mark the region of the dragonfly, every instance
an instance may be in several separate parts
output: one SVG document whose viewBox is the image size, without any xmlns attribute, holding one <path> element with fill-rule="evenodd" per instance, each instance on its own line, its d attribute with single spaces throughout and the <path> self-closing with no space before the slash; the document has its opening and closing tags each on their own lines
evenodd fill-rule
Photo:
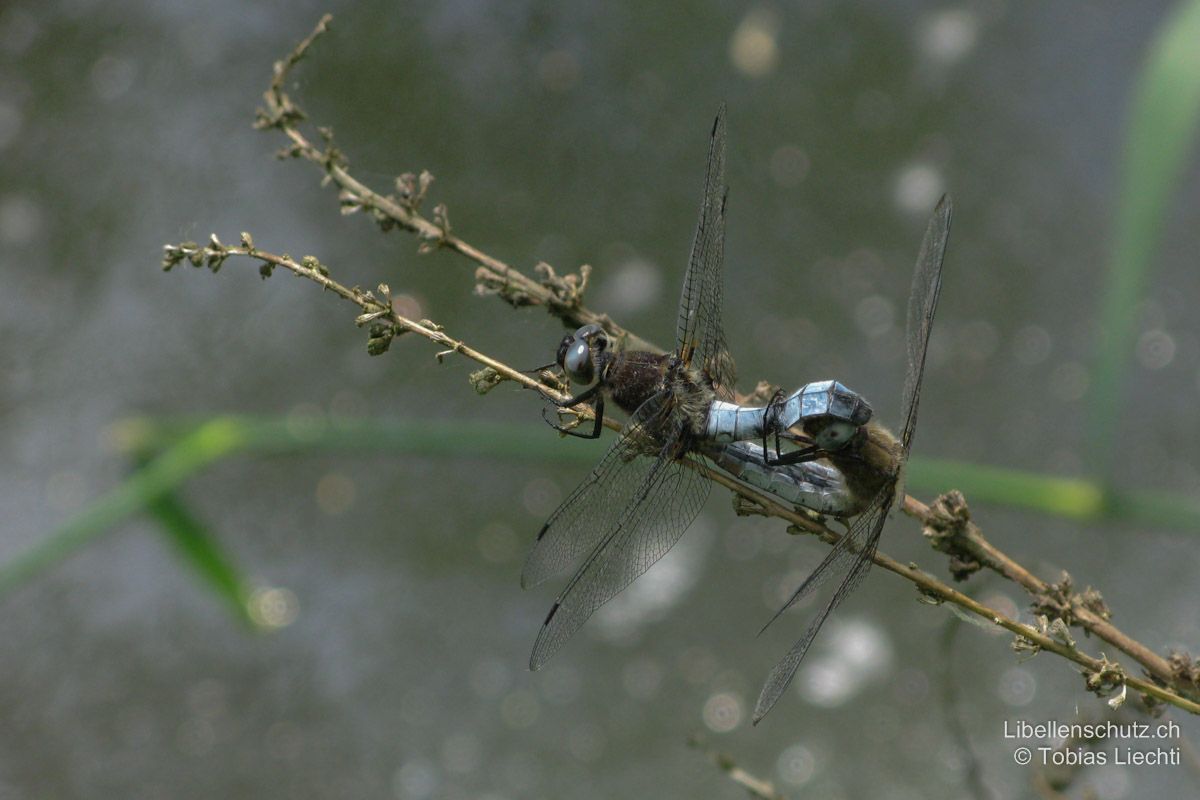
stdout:
<svg viewBox="0 0 1200 800">
<path fill-rule="evenodd" d="M 953 212 L 952 199 L 942 196 L 927 226 L 912 279 L 906 326 L 907 369 L 901 400 L 901 425 L 899 437 L 873 419 L 866 420 L 841 446 L 829 448 L 811 445 L 779 456 L 779 438 L 793 438 L 787 431 L 777 428 L 774 459 L 766 446 L 744 441 L 730 444 L 713 453 L 715 461 L 740 480 L 820 513 L 854 520 L 813 572 L 806 578 L 762 629 L 774 623 L 782 614 L 833 577 L 841 578 L 826 604 L 820 608 L 803 635 L 772 670 L 756 702 L 752 723 L 759 723 L 785 693 L 820 628 L 841 602 L 861 584 L 872 564 L 888 515 L 905 498 L 904 475 L 914 434 L 931 329 L 941 289 L 942 269 Z M 804 435 L 811 442 L 819 442 L 838 421 L 815 414 L 802 420 Z M 827 465 L 811 459 L 817 454 Z"/>
<path fill-rule="evenodd" d="M 866 484 L 856 475 L 870 473 L 859 451 L 872 415 L 870 406 L 856 393 L 835 381 L 816 381 L 760 407 L 738 406 L 734 397 L 735 369 L 721 325 L 722 272 L 727 191 L 725 185 L 725 109 L 722 105 L 712 128 L 700 212 L 679 304 L 673 352 L 618 351 L 601 325 L 587 325 L 562 338 L 554 361 L 569 380 L 589 387 L 575 396 L 552 401 L 561 408 L 590 404 L 595 420 L 590 432 L 580 432 L 551 421 L 552 426 L 570 435 L 599 438 L 607 397 L 630 416 L 619 437 L 588 476 L 547 519 L 528 555 L 521 576 L 526 589 L 576 567 L 541 625 L 530 659 L 530 669 L 539 669 L 603 605 L 670 551 L 699 512 L 711 488 L 706 457 L 753 484 L 775 482 L 782 495 L 822 513 L 845 516 L 870 510 L 858 491 Z M 845 459 L 852 478 L 836 462 L 834 468 L 816 462 L 851 444 L 856 455 Z M 799 449 L 780 449 L 783 441 Z"/>
</svg>

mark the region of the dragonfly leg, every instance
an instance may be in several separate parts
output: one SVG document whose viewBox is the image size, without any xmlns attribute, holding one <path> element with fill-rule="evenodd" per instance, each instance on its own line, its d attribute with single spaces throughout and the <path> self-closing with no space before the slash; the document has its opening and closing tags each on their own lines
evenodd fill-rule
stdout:
<svg viewBox="0 0 1200 800">
<path fill-rule="evenodd" d="M 762 427 L 762 450 L 764 458 L 764 464 L 771 465 L 770 453 L 771 449 L 768 445 L 768 437 L 773 431 L 775 434 L 775 444 L 774 448 L 776 459 L 782 458 L 779 446 L 779 419 L 781 411 L 781 404 L 784 397 L 783 389 L 777 389 L 767 404 L 764 414 L 764 423 Z"/>
<path fill-rule="evenodd" d="M 773 459 L 768 452 L 764 450 L 764 462 L 767 466 L 774 467 L 791 465 L 813 461 L 822 457 L 820 449 L 814 445 L 810 445 L 797 450 L 781 453 L 778 445 L 779 435 L 777 435 L 775 450 L 776 455 Z"/>
<path fill-rule="evenodd" d="M 553 401 L 555 405 L 561 408 L 565 408 L 589 401 L 595 396 L 593 407 L 594 419 L 593 429 L 588 433 L 579 433 L 567 427 L 551 421 L 546 415 L 546 409 L 543 408 L 543 419 L 552 427 L 564 434 L 587 439 L 598 439 L 601 434 L 604 416 L 604 398 L 600 391 L 600 383 L 575 397 Z"/>
<path fill-rule="evenodd" d="M 799 443 L 802 439 L 781 429 L 782 425 L 780 418 L 785 397 L 783 390 L 778 389 L 767 404 L 764 416 L 762 447 L 764 465 L 772 467 L 791 465 L 813 461 L 821 457 L 819 448 L 811 444 L 804 446 L 797 450 L 784 453 L 780 447 L 780 439 L 787 439 L 794 443 Z M 768 446 L 768 437 L 774 435 L 774 448 Z M 803 441 L 809 441 L 806 437 Z M 774 451 L 774 457 L 770 454 Z"/>
</svg>

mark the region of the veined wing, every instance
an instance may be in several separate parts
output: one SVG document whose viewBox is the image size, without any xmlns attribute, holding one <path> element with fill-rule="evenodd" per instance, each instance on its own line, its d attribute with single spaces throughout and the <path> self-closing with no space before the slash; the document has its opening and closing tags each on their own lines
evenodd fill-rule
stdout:
<svg viewBox="0 0 1200 800">
<path fill-rule="evenodd" d="M 725 107 L 722 103 L 714 123 L 711 137 L 700 213 L 680 300 L 676 342 L 677 353 L 683 353 L 688 348 L 694 348 L 691 365 L 706 369 L 713 381 L 719 396 L 730 400 L 735 382 L 735 367 L 728 351 L 721 321 L 723 255 L 727 190 L 725 183 Z"/>
<path fill-rule="evenodd" d="M 537 637 L 530 660 L 530 669 L 539 669 L 580 626 L 602 605 L 626 587 L 669 551 L 699 512 L 712 486 L 702 469 L 695 469 L 671 457 L 677 442 L 673 440 L 664 443 L 657 458 L 640 457 L 652 464 L 631 498 L 622 486 L 619 497 L 605 496 L 605 503 L 621 509 L 617 522 L 588 531 L 593 538 L 597 529 L 603 535 L 555 601 Z"/>
<path fill-rule="evenodd" d="M 855 590 L 869 571 L 880 537 L 894 498 L 894 485 L 886 485 L 879 493 L 865 512 L 857 518 L 849 533 L 837 543 L 814 573 L 806 580 L 779 613 L 834 574 L 845 571 L 845 576 L 831 598 L 811 622 L 805 633 L 773 669 L 758 698 L 753 717 L 754 724 L 758 723 L 772 708 L 790 684 L 809 647 L 826 620 L 845 598 Z"/>
<path fill-rule="evenodd" d="M 861 558 L 863 536 L 870 526 L 860 524 L 864 518 L 871 515 L 873 506 L 862 513 L 848 531 L 837 540 L 819 565 L 813 570 L 760 630 L 760 634 L 781 617 L 786 611 L 813 591 L 826 583 L 830 577 L 847 573 L 851 564 Z"/>
<path fill-rule="evenodd" d="M 816 569 L 793 594 L 768 625 L 797 601 L 822 584 L 832 575 L 845 572 L 845 576 L 829 601 L 814 618 L 803 636 L 772 671 L 758 699 L 753 719 L 755 724 L 765 716 L 786 690 L 813 640 L 828 617 L 848 595 L 856 589 L 868 572 L 890 510 L 897 497 L 902 496 L 901 475 L 911 447 L 930 332 L 940 292 L 942 267 L 952 216 L 952 203 L 948 195 L 940 200 L 927 227 L 918 258 L 911 289 L 907 321 L 907 373 L 902 399 L 901 451 L 897 465 L 896 481 L 884 486 L 845 536 L 838 541 Z"/>
<path fill-rule="evenodd" d="M 665 417 L 665 393 L 660 393 L 646 400 L 636 411 L 602 459 L 551 515 L 541 529 L 523 567 L 521 582 L 522 588 L 531 588 L 576 566 L 586 553 L 590 553 L 610 530 L 616 526 L 628 505 L 633 502 L 655 466 L 655 458 L 645 455 L 645 443 L 661 438 Z"/>
<path fill-rule="evenodd" d="M 939 202 L 927 226 L 913 277 L 907 316 L 907 371 L 902 402 L 903 425 L 901 430 L 902 462 L 907 460 L 915 425 L 930 332 L 940 292 L 943 260 L 948 240 L 953 208 L 950 196 L 945 194 Z"/>
</svg>

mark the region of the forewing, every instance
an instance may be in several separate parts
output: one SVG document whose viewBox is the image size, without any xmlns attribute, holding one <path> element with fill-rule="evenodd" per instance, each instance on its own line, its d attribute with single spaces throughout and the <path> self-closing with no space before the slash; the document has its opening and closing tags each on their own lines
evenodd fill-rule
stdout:
<svg viewBox="0 0 1200 800">
<path fill-rule="evenodd" d="M 539 632 L 530 660 L 530 669 L 539 669 L 598 608 L 622 590 L 670 550 L 701 509 L 712 485 L 702 469 L 695 469 L 682 461 L 671 460 L 668 456 L 675 443 L 668 441 L 628 504 L 623 506 L 617 522 L 608 529 L 556 600 Z"/>
<path fill-rule="evenodd" d="M 902 461 L 907 458 L 915 425 L 930 332 L 940 292 L 942 268 L 952 217 L 952 202 L 949 195 L 944 195 L 939 202 L 927 226 L 915 270 L 910 296 L 907 321 L 907 371 L 902 403 L 903 426 L 901 431 Z"/>
<path fill-rule="evenodd" d="M 646 455 L 642 442 L 650 439 L 664 423 L 665 395 L 659 394 L 648 399 L 635 412 L 600 462 L 547 519 L 527 557 L 521 576 L 521 587 L 529 588 L 576 566 L 619 521 L 626 508 L 633 503 L 655 464 L 655 458 Z"/>
<path fill-rule="evenodd" d="M 725 183 L 725 107 L 722 103 L 715 121 L 711 137 L 699 219 L 681 295 L 677 328 L 676 348 L 679 354 L 693 349 L 691 365 L 707 370 L 719 395 L 725 398 L 731 397 L 735 378 L 735 367 L 728 351 L 721 320 L 723 255 L 727 190 Z"/>
<path fill-rule="evenodd" d="M 789 600 L 780 613 L 829 577 L 844 570 L 846 574 L 830 599 L 811 622 L 805 633 L 771 672 L 759 696 L 753 717 L 755 724 L 767 714 L 788 687 L 814 639 L 826 620 L 845 598 L 856 589 L 868 572 L 894 497 L 894 488 L 890 485 L 882 489 L 868 509 L 857 518 L 849 533 L 840 540 L 822 563 Z M 851 549 L 852 542 L 857 548 Z"/>
</svg>

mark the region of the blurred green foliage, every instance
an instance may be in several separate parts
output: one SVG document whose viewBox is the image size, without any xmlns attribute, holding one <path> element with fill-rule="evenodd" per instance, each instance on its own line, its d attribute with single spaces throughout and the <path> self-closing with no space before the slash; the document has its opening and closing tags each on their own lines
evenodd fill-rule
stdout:
<svg viewBox="0 0 1200 800">
<path fill-rule="evenodd" d="M 1143 300 L 1165 221 L 1169 218 L 1169 201 L 1193 151 L 1200 107 L 1200 0 L 1183 2 L 1163 26 L 1149 52 L 1134 93 L 1122 162 L 1112 250 L 1099 319 L 1098 344 L 1089 400 L 1088 444 L 1092 455 L 1090 462 L 1097 471 L 1112 468 L 1120 424 L 1124 387 Z"/>
</svg>

